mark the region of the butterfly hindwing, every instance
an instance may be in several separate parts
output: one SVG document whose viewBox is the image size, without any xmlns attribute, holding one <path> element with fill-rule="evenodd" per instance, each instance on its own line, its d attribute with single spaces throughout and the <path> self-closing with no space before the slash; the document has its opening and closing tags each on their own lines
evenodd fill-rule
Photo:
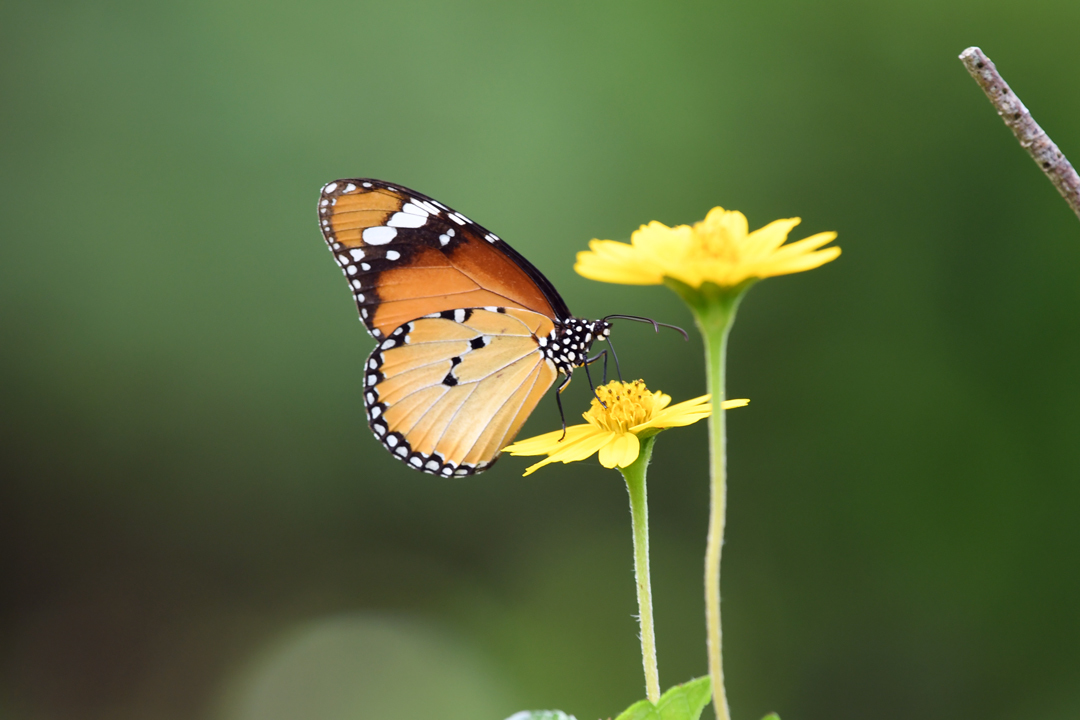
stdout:
<svg viewBox="0 0 1080 720">
<path fill-rule="evenodd" d="M 406 322 L 434 313 L 463 308 L 492 306 L 530 310 L 556 321 L 571 317 L 563 300 L 539 271 L 501 239 L 454 210 L 422 194 L 373 179 L 345 179 L 324 186 L 319 204 L 320 227 L 325 239 L 346 276 L 364 324 L 372 335 L 381 340 Z"/>
<path fill-rule="evenodd" d="M 372 354 L 365 369 L 365 400 L 370 428 L 391 453 L 414 468 L 445 477 L 470 475 L 492 465 L 502 448 L 509 444 L 557 375 L 555 365 L 540 352 L 540 339 L 550 334 L 555 325 L 542 314 L 515 308 L 492 307 L 448 310 L 413 320 L 394 329 Z"/>
</svg>

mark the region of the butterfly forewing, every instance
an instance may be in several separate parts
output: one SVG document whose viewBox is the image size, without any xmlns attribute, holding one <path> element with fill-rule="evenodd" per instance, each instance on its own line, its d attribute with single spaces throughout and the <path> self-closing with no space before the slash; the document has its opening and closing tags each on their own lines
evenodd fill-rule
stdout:
<svg viewBox="0 0 1080 720">
<path fill-rule="evenodd" d="M 556 366 L 539 351 L 539 339 L 548 335 L 555 325 L 543 314 L 515 308 L 458 309 L 414 319 L 393 330 L 369 358 L 366 370 L 365 397 L 370 427 L 391 453 L 417 469 L 443 476 L 464 476 L 487 468 L 512 439 L 557 376 Z"/>
<path fill-rule="evenodd" d="M 501 307 L 528 310 L 556 321 L 571 317 L 562 299 L 540 272 L 502 240 L 463 215 L 419 193 L 371 179 L 336 180 L 324 187 L 319 204 L 320 225 L 325 239 L 345 273 L 365 326 L 379 340 L 406 322 L 440 311 L 477 307 Z"/>
</svg>

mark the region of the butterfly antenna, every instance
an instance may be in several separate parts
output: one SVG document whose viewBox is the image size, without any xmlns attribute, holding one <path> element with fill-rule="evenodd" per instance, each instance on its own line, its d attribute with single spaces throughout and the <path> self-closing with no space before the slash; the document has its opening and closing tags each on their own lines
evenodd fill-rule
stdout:
<svg viewBox="0 0 1080 720">
<path fill-rule="evenodd" d="M 659 322 L 653 319 L 639 316 L 625 315 L 610 315 L 603 318 L 604 322 L 613 319 L 624 319 L 651 324 L 657 333 L 660 327 L 666 327 L 678 331 L 684 338 L 687 342 L 689 337 L 687 332 L 681 327 L 670 324 Z"/>
</svg>

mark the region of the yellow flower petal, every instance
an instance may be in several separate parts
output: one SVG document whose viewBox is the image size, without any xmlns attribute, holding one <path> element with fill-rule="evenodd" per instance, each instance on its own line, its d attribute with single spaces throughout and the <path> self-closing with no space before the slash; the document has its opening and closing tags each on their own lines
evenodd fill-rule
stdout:
<svg viewBox="0 0 1080 720">
<path fill-rule="evenodd" d="M 773 275 L 789 274 L 813 269 L 833 260 L 841 254 L 841 249 L 837 247 L 829 247 L 816 252 L 776 262 L 772 270 Z"/>
<path fill-rule="evenodd" d="M 751 233 L 747 241 L 745 256 L 747 260 L 752 262 L 765 259 L 784 244 L 790 231 L 801 222 L 800 217 L 773 221 L 767 225 Z"/>
<path fill-rule="evenodd" d="M 562 448 L 551 453 L 548 458 L 527 468 L 523 476 L 528 476 L 545 465 L 555 462 L 569 463 L 586 459 L 612 441 L 616 434 L 609 431 L 598 431 L 590 434 L 582 438 L 573 445 Z"/>
<path fill-rule="evenodd" d="M 662 276 L 656 268 L 634 254 L 632 246 L 612 241 L 602 240 L 592 240 L 590 244 L 591 251 L 582 251 L 577 254 L 577 262 L 574 267 L 575 271 L 587 278 L 605 282 L 641 285 L 662 284 Z"/>
<path fill-rule="evenodd" d="M 710 395 L 705 395 L 670 406 L 657 413 L 646 422 L 632 429 L 641 431 L 647 427 L 658 428 L 663 428 L 688 425 L 705 418 L 711 414 Z"/>
<path fill-rule="evenodd" d="M 616 436 L 613 440 L 601 448 L 599 452 L 599 461 L 605 467 L 610 469 L 616 467 L 627 467 L 637 459 L 640 448 L 640 443 L 636 435 L 631 432 L 627 432 Z"/>
<path fill-rule="evenodd" d="M 817 250 L 838 237 L 835 232 L 823 232 L 786 245 L 780 248 L 772 255 L 772 260 L 777 261 L 786 260 L 798 256 L 803 256 Z"/>
<path fill-rule="evenodd" d="M 513 455 L 536 455 L 547 454 L 574 444 L 596 431 L 589 425 L 576 425 L 568 427 L 564 438 L 562 430 L 558 430 L 524 440 L 518 441 L 502 450 Z"/>
</svg>

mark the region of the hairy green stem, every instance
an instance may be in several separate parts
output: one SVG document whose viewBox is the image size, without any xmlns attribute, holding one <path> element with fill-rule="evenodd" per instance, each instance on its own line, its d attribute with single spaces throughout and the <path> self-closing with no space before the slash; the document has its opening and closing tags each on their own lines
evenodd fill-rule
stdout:
<svg viewBox="0 0 1080 720">
<path fill-rule="evenodd" d="M 641 439 L 638 458 L 629 466 L 621 470 L 627 485 L 630 502 L 633 532 L 636 587 L 639 612 L 640 632 L 647 699 L 654 704 L 660 699 L 660 688 L 656 655 L 649 559 L 648 517 L 646 475 L 655 437 Z"/>
<path fill-rule="evenodd" d="M 712 685 L 714 710 L 717 720 L 730 720 L 723 670 L 720 582 L 720 568 L 726 516 L 726 436 L 725 413 L 722 407 L 725 397 L 724 377 L 728 334 L 742 296 L 752 283 L 748 282 L 736 288 L 721 288 L 706 282 L 699 288 L 693 288 L 669 278 L 665 283 L 678 293 L 691 308 L 705 344 L 707 387 L 710 394 L 712 411 L 709 421 L 710 467 L 710 513 L 705 555 L 705 582 L 707 649 L 709 669 Z"/>
</svg>

